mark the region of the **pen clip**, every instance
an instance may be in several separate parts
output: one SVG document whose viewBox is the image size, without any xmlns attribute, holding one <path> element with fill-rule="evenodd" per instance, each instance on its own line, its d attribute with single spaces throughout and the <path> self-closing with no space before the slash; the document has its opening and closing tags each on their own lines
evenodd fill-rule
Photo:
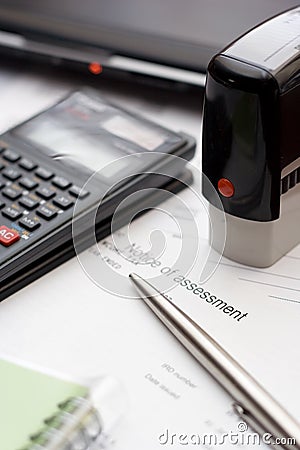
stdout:
<svg viewBox="0 0 300 450">
<path fill-rule="evenodd" d="M 257 433 L 264 439 L 264 438 L 269 440 L 268 441 L 269 448 L 272 448 L 276 450 L 282 450 L 283 447 L 280 445 L 271 443 L 273 437 L 271 433 L 270 433 L 264 428 L 262 426 L 256 418 L 248 412 L 245 409 L 242 405 L 236 402 L 232 404 L 232 406 L 234 411 L 244 423 L 250 427 L 253 431 Z"/>
</svg>

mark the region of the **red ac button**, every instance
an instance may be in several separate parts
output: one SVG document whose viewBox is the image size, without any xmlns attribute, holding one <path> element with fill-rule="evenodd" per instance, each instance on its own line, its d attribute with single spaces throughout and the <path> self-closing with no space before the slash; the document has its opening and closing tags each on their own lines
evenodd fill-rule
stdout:
<svg viewBox="0 0 300 450">
<path fill-rule="evenodd" d="M 15 231 L 3 225 L 3 226 L 0 227 L 0 243 L 5 246 L 9 246 L 20 239 L 20 235 Z"/>
</svg>

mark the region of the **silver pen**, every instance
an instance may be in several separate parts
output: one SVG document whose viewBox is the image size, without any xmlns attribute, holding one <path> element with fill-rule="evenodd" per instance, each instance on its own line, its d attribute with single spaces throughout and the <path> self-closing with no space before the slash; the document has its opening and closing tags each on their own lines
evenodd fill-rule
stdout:
<svg viewBox="0 0 300 450">
<path fill-rule="evenodd" d="M 268 434 L 272 443 L 273 448 L 281 448 L 289 450 L 300 450 L 300 426 L 293 418 L 257 381 L 228 353 L 210 336 L 186 314 L 149 283 L 136 274 L 130 274 L 130 278 L 134 284 L 143 300 L 180 342 L 234 399 L 234 408 L 240 417 L 244 421 L 253 429 L 261 435 Z"/>
</svg>

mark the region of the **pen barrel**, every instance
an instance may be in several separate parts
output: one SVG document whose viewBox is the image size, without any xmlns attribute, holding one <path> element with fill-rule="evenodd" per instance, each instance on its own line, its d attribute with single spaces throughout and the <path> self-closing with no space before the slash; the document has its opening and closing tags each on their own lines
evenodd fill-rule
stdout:
<svg viewBox="0 0 300 450">
<path fill-rule="evenodd" d="M 246 421 L 250 418 L 249 422 L 257 423 L 257 428 L 272 435 L 274 441 L 275 439 L 288 442 L 281 447 L 290 450 L 300 449 L 300 426 L 290 415 L 250 374 L 213 339 L 179 308 L 173 304 L 165 297 L 160 294 L 150 297 L 143 288 L 139 287 L 139 291 L 143 294 L 146 303 L 183 345 L 198 361 L 234 399 L 236 403 L 242 406 L 243 410 L 242 418 Z"/>
<path fill-rule="evenodd" d="M 241 418 L 256 430 L 260 430 L 260 434 L 270 433 L 274 439 L 283 442 L 288 438 L 296 439 L 294 443 L 284 443 L 281 447 L 291 450 L 300 449 L 300 430 L 299 425 L 281 405 L 246 371 L 221 347 L 209 336 L 202 329 L 200 333 L 195 333 L 198 325 L 192 322 L 187 333 L 177 337 L 181 342 L 201 364 L 223 387 L 233 398 L 237 404 L 242 407 Z M 173 334 L 178 333 L 174 328 Z"/>
</svg>

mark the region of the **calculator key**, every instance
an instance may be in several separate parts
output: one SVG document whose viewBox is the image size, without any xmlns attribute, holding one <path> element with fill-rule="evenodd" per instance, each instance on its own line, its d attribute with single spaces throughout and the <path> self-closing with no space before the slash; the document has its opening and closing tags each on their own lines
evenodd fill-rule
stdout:
<svg viewBox="0 0 300 450">
<path fill-rule="evenodd" d="M 3 180 L 0 180 L 0 189 L 2 189 L 6 184 Z"/>
<path fill-rule="evenodd" d="M 4 226 L 0 226 L 0 243 L 5 246 L 9 246 L 20 239 L 20 236 L 16 231 L 9 228 L 3 225 Z"/>
<path fill-rule="evenodd" d="M 2 210 L 2 214 L 3 216 L 8 218 L 12 220 L 18 220 L 22 215 L 23 214 L 21 210 L 16 208 L 12 206 L 9 206 Z"/>
<path fill-rule="evenodd" d="M 37 166 L 37 164 L 36 164 L 30 160 L 26 158 L 22 158 L 20 162 L 19 161 L 19 166 L 24 169 L 28 171 L 30 171 L 36 168 Z"/>
<path fill-rule="evenodd" d="M 3 189 L 2 193 L 3 195 L 11 200 L 15 200 L 21 197 L 22 193 L 21 189 L 16 189 L 10 186 L 9 186 L 4 189 Z"/>
<path fill-rule="evenodd" d="M 19 155 L 14 151 L 10 149 L 6 149 L 3 153 L 2 157 L 8 161 L 13 162 L 19 161 L 18 160 L 20 159 L 20 155 Z"/>
<path fill-rule="evenodd" d="M 22 197 L 19 201 L 19 204 L 25 208 L 29 210 L 31 210 L 35 208 L 39 205 L 40 199 L 36 196 L 33 194 L 29 195 L 27 195 Z"/>
<path fill-rule="evenodd" d="M 84 190 L 81 187 L 74 185 L 68 190 L 69 194 L 77 198 L 82 199 L 86 197 L 89 193 L 88 191 Z"/>
<path fill-rule="evenodd" d="M 35 173 L 38 177 L 46 181 L 51 179 L 54 175 L 53 173 L 41 167 L 37 169 Z"/>
<path fill-rule="evenodd" d="M 41 224 L 39 220 L 34 216 L 24 216 L 19 222 L 19 224 L 29 231 L 33 231 L 38 228 L 39 228 Z"/>
<path fill-rule="evenodd" d="M 72 183 L 66 179 L 62 177 L 57 176 L 52 180 L 52 184 L 61 189 L 67 189 Z"/>
<path fill-rule="evenodd" d="M 2 163 L 0 163 L 0 170 L 4 169 L 6 166 Z"/>
<path fill-rule="evenodd" d="M 11 167 L 7 167 L 2 171 L 2 175 L 6 178 L 12 181 L 14 181 L 21 177 L 21 173 L 15 169 Z"/>
<path fill-rule="evenodd" d="M 52 205 L 47 204 L 39 207 L 36 211 L 37 214 L 43 218 L 47 220 L 50 220 L 57 216 L 59 210 Z"/>
<path fill-rule="evenodd" d="M 35 192 L 42 198 L 47 200 L 53 198 L 56 194 L 56 190 L 50 187 L 42 186 Z"/>
<path fill-rule="evenodd" d="M 28 190 L 31 190 L 37 187 L 38 185 L 38 183 L 34 180 L 30 178 L 26 177 L 23 177 L 19 182 L 20 185 Z"/>
<path fill-rule="evenodd" d="M 0 201 L 0 209 L 2 209 L 5 205 L 6 204 L 2 201 Z"/>
<path fill-rule="evenodd" d="M 54 200 L 53 198 L 53 203 L 57 206 L 64 210 L 65 210 L 69 208 L 74 204 L 73 200 L 69 197 L 61 195 L 58 195 Z"/>
</svg>

